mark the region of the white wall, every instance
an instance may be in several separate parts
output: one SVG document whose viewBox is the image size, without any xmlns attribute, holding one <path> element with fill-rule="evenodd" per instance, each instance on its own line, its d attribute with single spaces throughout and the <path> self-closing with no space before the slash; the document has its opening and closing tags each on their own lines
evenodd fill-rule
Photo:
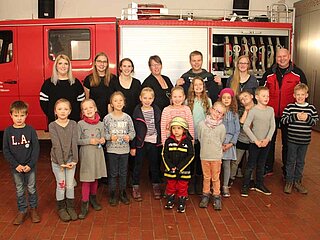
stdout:
<svg viewBox="0 0 320 240">
<path fill-rule="evenodd" d="M 112 16 L 121 17 L 121 8 L 126 8 L 131 1 L 127 0 L 55 0 L 56 4 L 56 18 L 83 17 L 92 17 L 105 16 L 112 17 Z M 38 0 L 0 0 L 0 19 L 23 19 L 38 18 Z M 137 3 L 157 3 L 166 5 L 168 9 L 189 9 L 232 9 L 233 0 L 136 0 Z M 279 2 L 278 0 L 250 0 L 250 10 L 266 10 L 271 4 Z M 298 0 L 285 0 L 288 6 L 292 7 L 294 2 Z M 282 3 L 284 0 L 280 0 Z"/>
</svg>

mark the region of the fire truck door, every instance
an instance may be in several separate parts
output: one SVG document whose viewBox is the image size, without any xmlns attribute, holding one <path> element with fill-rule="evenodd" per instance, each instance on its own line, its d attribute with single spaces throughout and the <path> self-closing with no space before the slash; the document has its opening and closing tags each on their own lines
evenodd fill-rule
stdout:
<svg viewBox="0 0 320 240">
<path fill-rule="evenodd" d="M 17 45 L 16 41 L 17 37 L 16 31 L 17 31 L 15 27 L 8 27 L 4 28 L 1 28 L 0 33 L 0 95 L 0 101 L 1 105 L 0 110 L 0 131 L 4 130 L 4 128 L 11 124 L 11 120 L 9 116 L 9 107 L 11 103 L 15 100 L 19 100 L 19 90 L 18 86 L 19 82 L 18 80 L 17 53 Z"/>
</svg>

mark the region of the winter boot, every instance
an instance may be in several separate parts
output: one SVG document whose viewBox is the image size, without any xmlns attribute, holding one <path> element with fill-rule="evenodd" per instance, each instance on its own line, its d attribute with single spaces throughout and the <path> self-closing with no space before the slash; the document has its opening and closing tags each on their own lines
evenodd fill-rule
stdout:
<svg viewBox="0 0 320 240">
<path fill-rule="evenodd" d="M 153 187 L 153 191 L 154 199 L 158 200 L 161 199 L 161 193 L 160 184 L 156 183 L 152 184 Z"/>
<path fill-rule="evenodd" d="M 31 208 L 30 213 L 31 219 L 33 223 L 39 223 L 41 220 L 36 208 Z"/>
<path fill-rule="evenodd" d="M 306 194 L 308 193 L 308 191 L 304 185 L 303 186 L 301 181 L 298 181 L 294 183 L 294 186 L 295 188 L 299 193 Z"/>
<path fill-rule="evenodd" d="M 293 183 L 291 182 L 286 182 L 284 189 L 284 193 L 291 194 L 293 186 Z"/>
<path fill-rule="evenodd" d="M 116 196 L 116 192 L 115 191 L 111 191 L 110 193 L 109 204 L 112 206 L 116 206 L 118 204 L 118 200 Z"/>
<path fill-rule="evenodd" d="M 166 209 L 172 209 L 174 207 L 175 195 L 173 194 L 171 195 L 167 195 L 167 202 L 165 206 Z"/>
<path fill-rule="evenodd" d="M 195 178 L 196 182 L 195 183 L 195 193 L 198 195 L 202 195 L 203 187 L 203 175 L 196 175 Z"/>
<path fill-rule="evenodd" d="M 101 206 L 97 201 L 96 195 L 90 195 L 89 199 L 91 206 L 95 209 L 93 210 L 99 211 L 103 208 Z"/>
<path fill-rule="evenodd" d="M 214 195 L 213 198 L 214 202 L 213 203 L 214 210 L 219 211 L 217 210 L 222 210 L 222 203 L 221 196 L 219 195 Z"/>
<path fill-rule="evenodd" d="M 71 218 L 67 211 L 66 210 L 66 201 L 65 199 L 63 200 L 57 201 L 57 208 L 59 217 L 62 221 L 66 222 L 71 220 Z"/>
<path fill-rule="evenodd" d="M 78 217 L 80 218 L 78 219 L 84 219 L 87 215 L 88 213 L 89 203 L 88 201 L 84 202 L 82 200 L 81 207 L 81 212 Z"/>
<path fill-rule="evenodd" d="M 132 188 L 132 196 L 135 201 L 140 202 L 142 201 L 142 198 L 139 185 L 133 185 Z"/>
<path fill-rule="evenodd" d="M 195 193 L 195 176 L 191 176 L 191 178 L 188 185 L 188 194 L 190 195 L 194 195 Z"/>
<path fill-rule="evenodd" d="M 128 205 L 130 202 L 126 192 L 126 190 L 121 190 L 120 193 L 120 200 L 123 204 Z"/>
<path fill-rule="evenodd" d="M 182 213 L 184 213 L 185 212 L 186 202 L 187 197 L 183 196 L 179 197 L 178 203 L 177 212 Z"/>
<path fill-rule="evenodd" d="M 200 202 L 199 205 L 200 208 L 207 208 L 208 204 L 210 200 L 210 196 L 206 194 L 203 194 Z"/>
<path fill-rule="evenodd" d="M 25 220 L 27 216 L 27 211 L 25 212 L 21 212 L 19 211 L 16 217 L 13 222 L 14 225 L 21 225 Z"/>
<path fill-rule="evenodd" d="M 74 221 L 78 219 L 78 215 L 75 210 L 74 205 L 74 199 L 66 199 L 66 207 L 67 207 L 66 209 L 71 219 L 72 220 Z"/>
</svg>

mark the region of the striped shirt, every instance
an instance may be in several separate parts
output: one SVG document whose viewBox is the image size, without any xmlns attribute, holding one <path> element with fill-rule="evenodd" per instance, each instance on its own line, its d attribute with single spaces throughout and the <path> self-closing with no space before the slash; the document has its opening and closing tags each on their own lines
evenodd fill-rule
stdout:
<svg viewBox="0 0 320 240">
<path fill-rule="evenodd" d="M 152 109 L 150 110 L 142 110 L 143 115 L 146 123 L 147 128 L 147 132 L 145 138 L 145 142 L 156 143 L 157 139 L 157 132 L 155 127 L 154 110 Z"/>
<path fill-rule="evenodd" d="M 309 103 L 301 104 L 295 103 L 291 103 L 284 109 L 281 121 L 281 123 L 287 125 L 288 129 L 288 141 L 297 144 L 306 145 L 310 143 L 311 139 L 312 126 L 314 126 L 319 119 L 318 114 L 315 107 Z M 308 114 L 306 121 L 298 120 L 297 114 L 303 112 Z"/>
</svg>

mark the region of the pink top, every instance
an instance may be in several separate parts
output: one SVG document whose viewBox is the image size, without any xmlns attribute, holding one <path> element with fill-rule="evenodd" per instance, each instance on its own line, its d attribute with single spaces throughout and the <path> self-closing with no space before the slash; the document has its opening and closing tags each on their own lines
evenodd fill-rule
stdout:
<svg viewBox="0 0 320 240">
<path fill-rule="evenodd" d="M 189 107 L 184 105 L 178 107 L 176 106 L 168 105 L 170 106 L 165 107 L 162 113 L 161 118 L 161 140 L 162 144 L 164 144 L 166 140 L 170 135 L 170 124 L 171 120 L 175 117 L 182 117 L 186 119 L 186 120 L 189 125 L 189 132 L 194 139 L 194 129 L 193 118 L 192 113 Z"/>
</svg>

